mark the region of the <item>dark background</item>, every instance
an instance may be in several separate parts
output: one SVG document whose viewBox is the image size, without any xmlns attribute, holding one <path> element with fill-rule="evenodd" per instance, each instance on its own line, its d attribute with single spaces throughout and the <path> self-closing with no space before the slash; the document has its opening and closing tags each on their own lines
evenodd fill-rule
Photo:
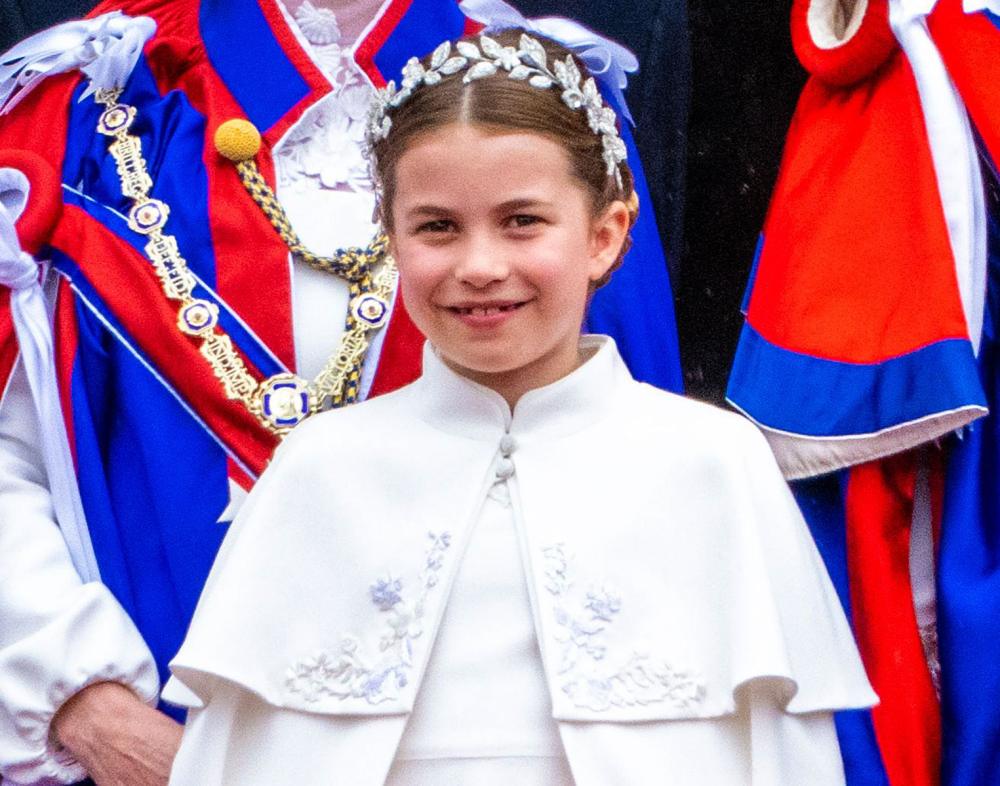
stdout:
<svg viewBox="0 0 1000 786">
<path fill-rule="evenodd" d="M 691 0 L 686 12 L 690 38 L 685 41 L 683 0 L 605 0 L 578 4 L 560 0 L 513 0 L 528 16 L 556 13 L 575 16 L 637 50 L 645 71 L 632 83 L 627 95 L 638 124 L 636 134 L 657 204 L 657 214 L 671 261 L 683 366 L 688 394 L 720 402 L 741 325 L 739 306 L 781 155 L 783 139 L 806 74 L 794 58 L 787 28 L 791 0 Z M 37 29 L 85 14 L 96 3 L 83 0 L 0 0 L 0 52 Z M 686 124 L 683 99 L 689 89 L 691 102 Z"/>
<path fill-rule="evenodd" d="M 674 281 L 682 355 L 687 392 L 694 396 L 721 401 L 742 322 L 739 308 L 780 161 L 784 140 L 806 73 L 793 54 L 789 30 L 790 0 L 692 0 L 689 6 L 693 69 L 691 114 L 688 129 L 686 202 L 680 275 Z"/>
</svg>

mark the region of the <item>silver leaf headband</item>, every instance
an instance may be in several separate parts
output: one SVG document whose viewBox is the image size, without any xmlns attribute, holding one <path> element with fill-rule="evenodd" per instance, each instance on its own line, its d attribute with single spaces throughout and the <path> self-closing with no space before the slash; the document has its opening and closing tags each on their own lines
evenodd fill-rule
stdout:
<svg viewBox="0 0 1000 786">
<path fill-rule="evenodd" d="M 453 46 L 450 41 L 443 42 L 434 50 L 427 68 L 416 58 L 410 58 L 403 70 L 400 88 L 392 81 L 376 92 L 370 111 L 366 134 L 369 152 L 376 142 L 387 137 L 392 126 L 390 111 L 405 103 L 420 85 L 434 86 L 445 77 L 467 69 L 463 79 L 464 84 L 505 71 L 510 79 L 524 81 L 538 89 L 560 88 L 562 101 L 572 109 L 586 111 L 589 128 L 602 139 L 602 157 L 606 164 L 608 175 L 614 177 L 618 186 L 623 187 L 619 165 L 627 159 L 627 149 L 619 134 L 615 111 L 605 104 L 593 78 L 584 79 L 572 55 L 552 63 L 550 68 L 544 47 L 534 38 L 522 33 L 518 48 L 503 45 L 486 35 L 479 36 L 479 45 L 471 41 L 459 41 Z"/>
</svg>

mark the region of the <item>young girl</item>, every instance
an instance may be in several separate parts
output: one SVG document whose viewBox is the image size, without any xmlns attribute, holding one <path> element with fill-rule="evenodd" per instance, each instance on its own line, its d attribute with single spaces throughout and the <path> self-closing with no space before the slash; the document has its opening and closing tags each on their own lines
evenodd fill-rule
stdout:
<svg viewBox="0 0 1000 786">
<path fill-rule="evenodd" d="M 517 784 L 521 786 L 843 784 L 844 778 L 831 712 L 875 702 L 824 567 L 761 435 L 740 417 L 633 382 L 610 338 L 578 335 L 588 298 L 620 261 L 633 219 L 631 180 L 615 117 L 580 64 L 559 45 L 511 31 L 443 45 L 425 63 L 409 62 L 401 87 L 381 94 L 368 130 L 382 212 L 409 313 L 427 337 L 422 378 L 401 391 L 307 421 L 289 436 L 234 523 L 206 587 L 167 694 L 192 707 L 171 784 L 217 784 Z"/>
</svg>

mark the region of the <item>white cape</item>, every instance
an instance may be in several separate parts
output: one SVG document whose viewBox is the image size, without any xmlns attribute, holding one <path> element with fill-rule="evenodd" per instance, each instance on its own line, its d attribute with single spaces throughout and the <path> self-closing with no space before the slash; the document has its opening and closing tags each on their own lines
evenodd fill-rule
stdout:
<svg viewBox="0 0 1000 786">
<path fill-rule="evenodd" d="M 180 680 L 202 701 L 210 701 L 219 679 L 240 686 L 274 707 L 339 717 L 359 734 L 366 719 L 386 732 L 380 751 L 387 769 L 404 723 L 384 723 L 411 711 L 464 547 L 481 502 L 497 473 L 508 473 L 540 647 L 555 718 L 579 729 L 591 723 L 587 755 L 603 756 L 599 735 L 616 723 L 723 717 L 734 713 L 741 686 L 766 679 L 789 714 L 867 707 L 875 702 L 846 621 L 814 544 L 762 435 L 744 418 L 634 382 L 609 339 L 584 338 L 594 355 L 569 377 L 524 395 L 512 415 L 500 396 L 453 373 L 428 348 L 422 379 L 398 392 L 309 420 L 289 436 L 236 519 L 205 588 L 187 640 L 171 666 L 176 677 L 165 696 L 184 702 Z"/>
</svg>

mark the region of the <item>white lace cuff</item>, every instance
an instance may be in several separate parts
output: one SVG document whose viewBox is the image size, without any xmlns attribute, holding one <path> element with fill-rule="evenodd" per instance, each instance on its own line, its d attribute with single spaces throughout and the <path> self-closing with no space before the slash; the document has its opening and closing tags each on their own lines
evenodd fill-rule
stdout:
<svg viewBox="0 0 1000 786">
<path fill-rule="evenodd" d="M 82 586 L 72 612 L 63 614 L 44 627 L 0 650 L 0 768 L 5 778 L 19 784 L 73 783 L 86 777 L 86 773 L 69 753 L 55 743 L 50 732 L 50 724 L 56 712 L 70 697 L 91 684 L 108 681 L 120 682 L 130 688 L 145 702 L 153 705 L 158 697 L 159 682 L 154 661 L 145 643 L 127 615 L 104 584 L 92 583 Z"/>
</svg>

